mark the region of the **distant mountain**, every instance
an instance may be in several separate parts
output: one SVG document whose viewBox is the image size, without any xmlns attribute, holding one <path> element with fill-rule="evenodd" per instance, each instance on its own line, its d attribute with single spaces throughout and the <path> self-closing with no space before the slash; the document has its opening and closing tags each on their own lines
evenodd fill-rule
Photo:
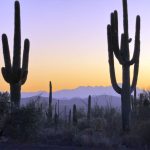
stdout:
<svg viewBox="0 0 150 150">
<path fill-rule="evenodd" d="M 55 99 L 59 99 L 64 100 L 64 99 L 68 100 L 66 99 L 79 98 L 86 98 L 89 96 L 87 95 L 92 95 L 96 96 L 105 95 L 118 97 L 119 95 L 113 90 L 112 86 L 92 86 L 94 87 L 90 86 L 80 86 L 80 87 L 73 89 L 67 89 L 54 92 L 53 93 L 53 98 Z M 49 95 L 49 93 L 44 91 L 39 91 L 37 92 L 23 92 L 21 95 L 22 98 L 27 98 L 31 97 L 36 96 L 48 97 Z M 137 95 L 143 91 L 137 88 Z"/>
<path fill-rule="evenodd" d="M 91 104 L 92 106 L 93 107 L 97 105 L 102 106 L 110 106 L 120 108 L 121 104 L 121 102 L 120 97 L 111 96 L 105 95 L 102 95 L 98 96 L 92 96 Z M 70 108 L 71 110 L 73 106 L 73 104 L 77 104 L 75 105 L 79 108 L 82 108 L 87 109 L 88 103 L 88 98 L 72 98 L 68 100 L 64 99 L 63 101 L 62 98 L 59 102 L 60 107 L 60 111 L 63 111 L 66 106 L 67 110 L 68 112 Z M 42 103 L 43 103 L 43 104 L 45 108 L 49 105 L 47 105 L 48 101 L 48 97 L 41 97 L 33 96 L 35 97 L 26 98 L 22 98 L 21 103 L 21 105 L 25 105 L 32 100 L 37 100 Z M 54 106 L 58 100 L 59 99 L 53 99 L 52 103 L 53 105 Z"/>
</svg>

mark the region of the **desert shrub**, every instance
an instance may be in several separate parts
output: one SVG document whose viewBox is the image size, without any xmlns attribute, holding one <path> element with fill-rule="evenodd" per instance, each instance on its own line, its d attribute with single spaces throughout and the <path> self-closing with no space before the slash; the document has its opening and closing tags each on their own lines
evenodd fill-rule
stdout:
<svg viewBox="0 0 150 150">
<path fill-rule="evenodd" d="M 94 118 L 99 118 L 97 117 L 102 118 L 104 114 L 104 107 L 101 106 L 101 107 L 97 104 L 95 104 L 91 111 L 91 116 Z"/>
<path fill-rule="evenodd" d="M 85 111 L 83 107 L 79 108 L 77 110 L 77 115 L 78 119 L 86 117 L 86 115 Z"/>
<path fill-rule="evenodd" d="M 106 122 L 105 118 L 95 118 L 91 119 L 91 128 L 92 128 L 96 131 L 104 131 L 104 127 L 106 126 Z"/>
<path fill-rule="evenodd" d="M 122 137 L 121 142 L 123 146 L 124 144 L 124 146 L 136 149 L 138 146 L 138 149 L 141 145 L 142 147 L 143 140 L 140 136 L 132 133 L 128 134 L 127 134 Z"/>
<path fill-rule="evenodd" d="M 7 128 L 7 132 L 8 136 L 13 137 L 11 138 L 18 139 L 24 141 L 31 140 L 35 139 L 38 135 L 39 131 L 42 127 L 44 120 L 42 109 L 42 105 L 39 105 L 37 102 L 33 101 L 24 106 L 23 106 L 19 109 L 14 112 L 12 112 L 9 120 L 9 124 Z"/>
<path fill-rule="evenodd" d="M 120 111 L 115 108 L 111 107 L 106 107 L 104 113 L 104 117 L 106 121 L 106 123 L 104 127 L 105 129 L 104 128 L 106 136 L 111 136 L 109 137 L 120 134 L 121 128 L 121 115 Z"/>
<path fill-rule="evenodd" d="M 85 130 L 80 132 L 74 136 L 73 143 L 74 141 L 75 145 L 80 146 L 92 146 L 93 144 L 92 140 L 92 136 L 93 132 L 92 129 L 87 129 L 89 128 L 85 129 Z"/>
<path fill-rule="evenodd" d="M 73 140 L 74 144 L 79 146 L 94 147 L 100 147 L 102 149 L 110 149 L 111 145 L 112 147 L 110 139 L 106 137 L 100 133 L 98 132 L 94 132 L 93 129 L 90 128 L 85 130 L 81 132 L 79 132 L 79 133 L 75 135 Z"/>
<path fill-rule="evenodd" d="M 9 93 L 7 92 L 3 92 L 5 93 L 0 92 L 0 137 L 2 135 L 5 128 L 6 128 L 7 120 L 8 116 L 10 112 L 10 108 Z"/>
<path fill-rule="evenodd" d="M 149 144 L 150 142 L 150 120 L 146 121 L 144 121 L 140 123 L 138 127 L 137 134 L 142 138 L 144 143 Z"/>
<path fill-rule="evenodd" d="M 88 118 L 81 118 L 83 119 L 79 119 L 78 122 L 77 128 L 80 130 L 83 130 L 87 128 L 90 128 L 91 121 L 90 123 L 87 119 Z"/>
<path fill-rule="evenodd" d="M 5 93 L 0 92 L 0 116 L 4 116 L 3 115 L 8 113 L 10 109 L 10 104 L 9 97 L 9 93 L 7 92 L 3 92 Z"/>
<path fill-rule="evenodd" d="M 150 142 L 150 127 L 149 129 L 150 125 L 150 91 L 143 91 L 143 92 L 140 97 L 141 98 L 137 99 L 137 104 L 135 108 L 136 112 L 135 113 L 137 114 L 133 116 L 135 117 L 131 119 L 134 120 L 132 125 L 132 129 L 130 135 L 130 137 L 132 137 L 132 139 L 136 137 L 136 140 L 135 138 L 134 141 L 139 141 L 137 143 L 142 145 L 143 144 L 149 144 Z M 134 140 L 129 140 L 127 141 L 130 141 L 130 143 L 131 144 L 135 143 L 131 141 L 133 141 Z M 130 139 L 131 138 L 126 138 L 126 139 Z"/>
<path fill-rule="evenodd" d="M 142 120 L 149 120 L 150 118 L 150 107 L 148 106 L 140 106 L 138 112 L 138 114 L 137 119 Z"/>
<path fill-rule="evenodd" d="M 149 101 L 150 97 L 147 97 L 147 93 L 145 97 L 141 102 L 140 100 L 140 103 L 138 105 L 137 109 L 136 107 L 137 111 L 137 119 L 140 120 L 146 120 L 150 119 L 150 99 Z"/>
</svg>

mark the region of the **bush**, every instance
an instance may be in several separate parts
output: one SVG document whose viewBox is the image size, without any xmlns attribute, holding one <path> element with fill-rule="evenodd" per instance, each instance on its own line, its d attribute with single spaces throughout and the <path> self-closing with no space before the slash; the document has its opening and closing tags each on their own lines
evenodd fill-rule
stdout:
<svg viewBox="0 0 150 150">
<path fill-rule="evenodd" d="M 139 135 L 145 144 L 149 144 L 150 142 L 150 120 L 146 120 L 148 121 L 143 121 L 140 123 L 139 124 L 137 128 L 137 130 L 136 134 Z"/>
<path fill-rule="evenodd" d="M 82 118 L 84 119 L 80 119 L 78 122 L 77 128 L 80 130 L 83 130 L 90 127 L 90 122 L 86 119 L 88 118 Z"/>
<path fill-rule="evenodd" d="M 96 105 L 95 103 L 94 108 L 92 108 L 91 115 L 93 118 L 100 118 L 98 117 L 102 118 L 104 115 L 104 107 L 100 107 L 97 103 Z"/>
<path fill-rule="evenodd" d="M 9 97 L 9 93 L 7 92 L 3 92 L 5 93 L 0 92 L 0 136 L 2 136 L 3 132 L 6 127 L 7 122 L 7 118 L 10 112 L 10 106 Z"/>
<path fill-rule="evenodd" d="M 7 132 L 8 136 L 13 137 L 11 138 L 18 139 L 24 141 L 31 140 L 35 139 L 38 135 L 39 131 L 42 127 L 44 119 L 41 105 L 34 101 L 33 101 L 24 106 L 12 113 L 9 119 L 9 126 L 8 124 Z"/>
</svg>

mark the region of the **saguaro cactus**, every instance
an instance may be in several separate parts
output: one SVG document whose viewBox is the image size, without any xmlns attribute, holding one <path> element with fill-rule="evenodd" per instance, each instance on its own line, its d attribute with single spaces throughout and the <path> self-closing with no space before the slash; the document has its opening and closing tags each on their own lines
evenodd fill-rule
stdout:
<svg viewBox="0 0 150 150">
<path fill-rule="evenodd" d="M 52 109 L 52 84 L 50 80 L 49 85 L 49 98 L 48 105 L 48 109 L 46 113 L 48 123 L 49 122 L 53 121 L 52 120 L 52 114 L 53 116 Z"/>
<path fill-rule="evenodd" d="M 49 119 L 52 119 L 52 84 L 50 80 L 49 85 L 49 106 L 48 111 L 49 115 Z"/>
<path fill-rule="evenodd" d="M 70 108 L 68 118 L 68 123 L 70 127 L 71 124 L 71 110 Z"/>
<path fill-rule="evenodd" d="M 59 121 L 60 111 L 60 100 L 58 100 L 58 119 Z"/>
<path fill-rule="evenodd" d="M 57 107 L 57 101 L 55 104 L 55 109 L 54 118 L 55 130 L 56 131 L 58 127 L 58 120 Z"/>
<path fill-rule="evenodd" d="M 20 67 L 21 65 L 21 36 L 20 17 L 20 5 L 18 1 L 15 1 L 15 18 L 14 37 L 14 42 L 13 57 L 12 65 L 11 62 L 9 48 L 8 40 L 6 34 L 3 34 L 2 37 L 3 51 L 5 67 L 2 67 L 1 72 L 2 70 L 2 74 L 6 82 L 8 82 L 10 85 L 10 94 L 12 106 L 17 107 L 19 107 L 20 103 L 20 98 L 21 84 L 22 86 L 25 82 L 27 78 L 28 70 L 29 49 L 29 40 L 27 39 L 25 39 L 24 44 L 24 50 L 23 55 L 22 68 Z"/>
<path fill-rule="evenodd" d="M 134 53 L 132 58 L 130 61 L 129 48 L 129 44 L 131 41 L 131 39 L 129 39 L 128 28 L 128 17 L 127 4 L 127 0 L 123 0 L 123 21 L 124 33 L 121 34 L 121 44 L 119 49 L 118 34 L 118 14 L 116 10 L 112 13 L 111 14 L 111 22 L 112 23 L 107 26 L 108 46 L 109 61 L 110 75 L 112 85 L 115 91 L 119 94 L 121 94 L 121 98 L 122 118 L 122 127 L 124 131 L 128 131 L 130 128 L 130 123 L 129 125 L 130 119 L 130 113 L 131 109 L 130 98 L 131 93 L 133 92 L 136 86 L 138 75 L 139 62 L 140 48 L 140 16 L 136 16 L 136 27 L 135 38 Z M 114 54 L 122 66 L 122 88 L 120 88 L 118 84 L 117 84 L 115 72 L 114 61 Z M 134 69 L 133 78 L 131 86 L 130 85 L 130 66 L 134 64 Z"/>
<path fill-rule="evenodd" d="M 88 100 L 88 107 L 87 116 L 87 120 L 90 120 L 91 116 L 91 95 L 89 95 Z"/>
<path fill-rule="evenodd" d="M 73 125 L 76 126 L 78 121 L 77 116 L 77 111 L 75 103 L 73 106 L 73 117 L 72 115 L 73 119 Z"/>
</svg>

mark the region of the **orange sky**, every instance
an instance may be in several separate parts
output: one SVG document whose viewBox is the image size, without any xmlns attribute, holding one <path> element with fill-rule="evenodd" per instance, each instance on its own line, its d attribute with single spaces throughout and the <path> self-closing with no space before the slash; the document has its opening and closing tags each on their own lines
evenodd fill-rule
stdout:
<svg viewBox="0 0 150 150">
<path fill-rule="evenodd" d="M 29 38 L 31 43 L 29 67 L 29 73 L 27 81 L 22 87 L 22 91 L 29 91 L 48 90 L 49 81 L 51 80 L 53 84 L 53 90 L 70 89 L 80 86 L 106 86 L 111 85 L 109 75 L 107 45 L 107 38 L 106 27 L 110 19 L 110 12 L 116 9 L 119 11 L 119 34 L 122 30 L 122 7 L 121 0 L 116 1 L 108 0 L 71 0 L 73 1 L 57 0 L 53 1 L 45 0 L 44 3 L 39 0 L 33 0 L 31 1 L 21 1 L 22 36 L 22 44 L 25 37 Z M 136 8 L 133 0 L 129 2 L 129 30 L 131 38 L 133 38 L 131 46 L 131 56 L 132 56 L 134 40 L 135 24 L 135 18 L 137 14 L 140 14 L 142 19 L 141 30 L 141 51 L 138 87 L 143 88 L 150 88 L 150 69 L 149 65 L 150 47 L 149 43 L 150 35 L 150 29 L 149 31 L 150 22 L 147 15 L 150 14 L 150 10 L 148 6 L 150 6 L 150 1 L 144 1 L 136 0 Z M 12 55 L 13 39 L 14 5 L 12 1 L 0 0 L 0 14 L 1 22 L 0 35 L 5 32 L 8 36 L 11 53 Z M 4 80 L 0 73 L 0 90 L 9 90 L 9 85 Z M 116 71 L 118 83 L 120 83 L 122 78 L 121 67 L 117 62 L 116 65 Z M 0 48 L 1 52 L 0 59 L 0 67 L 3 66 L 2 44 L 0 42 Z M 34 6 L 36 1 L 36 7 Z"/>
</svg>

